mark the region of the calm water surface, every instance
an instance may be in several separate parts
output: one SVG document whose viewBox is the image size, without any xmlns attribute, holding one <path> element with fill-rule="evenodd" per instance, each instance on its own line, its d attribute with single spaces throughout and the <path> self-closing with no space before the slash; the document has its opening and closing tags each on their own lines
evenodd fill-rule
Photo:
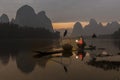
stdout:
<svg viewBox="0 0 120 80">
<path fill-rule="evenodd" d="M 47 56 L 37 59 L 33 58 L 33 55 L 37 54 L 32 51 L 37 50 L 47 51 L 50 50 L 54 48 L 59 48 L 59 42 L 56 40 L 52 41 L 44 40 L 35 40 L 29 39 L 31 40 L 0 40 L 0 80 L 120 80 L 120 56 L 106 57 L 101 58 L 99 56 L 95 62 L 89 62 L 91 58 L 88 56 L 85 57 L 84 61 L 79 60 L 81 59 L 75 59 L 77 58 L 73 55 L 70 57 L 65 57 L 67 58 L 61 57 Z M 85 51 L 88 52 L 89 54 L 93 54 L 108 53 L 114 55 L 115 55 L 120 52 L 120 40 L 106 39 L 85 39 L 87 46 L 93 44 L 95 45 L 97 49 L 92 51 Z M 76 47 L 74 40 L 71 40 L 72 45 L 75 47 Z M 100 50 L 97 48 L 105 48 L 105 50 Z"/>
</svg>

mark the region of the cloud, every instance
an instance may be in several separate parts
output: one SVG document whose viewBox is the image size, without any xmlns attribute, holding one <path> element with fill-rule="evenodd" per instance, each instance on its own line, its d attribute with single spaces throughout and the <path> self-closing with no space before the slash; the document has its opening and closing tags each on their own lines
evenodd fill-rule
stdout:
<svg viewBox="0 0 120 80">
<path fill-rule="evenodd" d="M 120 0 L 113 0 L 115 1 L 111 0 L 42 0 L 38 1 L 40 0 L 35 0 L 34 4 L 38 4 L 34 7 L 36 7 L 36 10 L 40 9 L 40 8 L 45 10 L 49 13 L 47 14 L 53 19 L 51 20 L 59 22 L 62 21 L 70 21 L 85 20 L 87 19 L 88 20 L 91 18 L 97 18 L 99 20 L 108 20 L 112 18 L 113 20 L 118 19 L 118 17 L 120 13 L 120 11 L 118 11 L 120 7 L 119 2 L 120 4 Z"/>
<path fill-rule="evenodd" d="M 52 20 L 52 21 L 57 22 L 72 21 L 85 20 L 89 20 L 91 18 L 95 18 L 100 21 L 104 20 L 106 21 L 117 20 L 119 19 L 120 9 L 119 11 L 120 7 L 120 4 L 119 6 L 120 0 L 0 0 L 0 14 L 2 14 L 2 12 L 5 12 L 9 14 L 11 18 L 12 17 L 16 15 L 15 14 L 18 8 L 22 6 L 23 5 L 28 4 L 34 8 L 36 12 L 38 12 L 42 10 L 45 10 L 47 14 Z"/>
</svg>

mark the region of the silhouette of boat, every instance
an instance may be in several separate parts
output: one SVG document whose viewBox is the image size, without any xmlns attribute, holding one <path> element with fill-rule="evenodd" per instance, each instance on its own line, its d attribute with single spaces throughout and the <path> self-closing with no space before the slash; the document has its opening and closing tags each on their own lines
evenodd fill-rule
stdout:
<svg viewBox="0 0 120 80">
<path fill-rule="evenodd" d="M 41 51 L 34 51 L 32 52 L 39 53 L 33 56 L 34 58 L 38 58 L 49 55 L 54 54 L 62 53 L 62 55 L 67 56 L 70 54 L 72 54 L 73 51 L 77 51 L 80 49 L 75 49 L 73 50 L 73 46 L 70 44 L 64 44 L 62 47 L 62 49 L 54 51 L 45 51 L 47 52 Z M 88 47 L 83 50 L 83 51 L 86 50 L 95 50 L 96 48 L 96 46 L 90 46 L 92 47 Z"/>
</svg>

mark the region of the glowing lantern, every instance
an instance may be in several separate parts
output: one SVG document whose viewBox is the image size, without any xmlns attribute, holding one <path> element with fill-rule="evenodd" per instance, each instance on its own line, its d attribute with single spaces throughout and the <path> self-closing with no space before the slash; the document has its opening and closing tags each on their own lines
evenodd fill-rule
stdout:
<svg viewBox="0 0 120 80">
<path fill-rule="evenodd" d="M 77 59 L 80 57 L 76 56 L 76 60 Z"/>
</svg>

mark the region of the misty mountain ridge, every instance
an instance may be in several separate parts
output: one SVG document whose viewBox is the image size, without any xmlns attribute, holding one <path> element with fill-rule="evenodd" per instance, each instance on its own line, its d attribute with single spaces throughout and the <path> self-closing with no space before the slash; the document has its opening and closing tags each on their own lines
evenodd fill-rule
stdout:
<svg viewBox="0 0 120 80">
<path fill-rule="evenodd" d="M 15 20 L 13 17 L 11 21 L 9 21 L 9 19 L 7 15 L 5 14 L 1 15 L 0 19 L 0 23 L 10 23 L 17 24 L 21 26 L 25 26 L 37 28 L 44 28 L 50 31 L 50 32 L 54 32 L 51 20 L 47 17 L 45 11 L 40 11 L 42 12 L 35 13 L 34 9 L 30 6 L 29 5 L 25 5 L 23 6 L 17 10 Z"/>
<path fill-rule="evenodd" d="M 74 28 L 72 32 L 72 35 L 78 36 L 83 35 L 84 30 L 80 22 L 76 22 L 74 26 Z"/>
<path fill-rule="evenodd" d="M 2 14 L 0 17 L 0 23 L 9 23 L 9 19 L 7 15 L 6 14 Z"/>
<path fill-rule="evenodd" d="M 35 13 L 35 11 L 32 7 L 28 5 L 23 5 L 25 6 L 20 7 L 17 11 L 15 19 L 12 19 L 10 22 L 8 16 L 5 14 L 1 15 L 0 19 L 0 23 L 10 23 L 8 22 L 15 24 L 17 24 L 21 26 L 26 26 L 36 28 L 43 28 L 49 30 L 50 32 L 54 32 L 51 20 L 47 17 L 45 11 L 41 11 L 37 13 Z M 110 22 L 112 23 L 107 23 L 106 27 L 105 25 L 104 27 L 100 21 L 100 23 L 96 23 L 98 22 L 94 19 L 90 19 L 89 24 L 84 27 L 80 24 L 82 23 L 76 22 L 75 24 L 72 31 L 71 35 L 73 36 L 88 35 L 92 35 L 94 33 L 98 35 L 111 34 L 118 30 L 119 27 L 120 29 L 120 24 L 116 21 Z"/>
<path fill-rule="evenodd" d="M 84 27 L 80 25 L 75 25 L 79 23 L 77 22 L 75 23 L 73 27 L 73 29 L 71 35 L 71 36 L 75 36 L 73 37 L 78 36 L 85 35 L 89 35 L 89 36 L 95 33 L 95 34 L 100 35 L 112 34 L 120 28 L 120 24 L 116 21 L 110 22 L 112 23 L 107 23 L 106 27 L 105 25 L 104 27 L 100 21 L 100 23 L 96 23 L 98 22 L 94 19 L 90 19 L 89 24 Z"/>
<path fill-rule="evenodd" d="M 57 30 L 56 33 L 53 29 L 52 23 L 51 21 L 46 15 L 45 11 L 42 11 L 37 14 L 36 14 L 34 10 L 31 6 L 25 5 L 23 6 L 17 10 L 17 11 L 15 19 L 12 19 L 10 22 L 8 16 L 5 14 L 3 14 L 0 18 L 0 38 L 3 39 L 58 39 L 60 36 L 60 34 Z"/>
<path fill-rule="evenodd" d="M 18 24 L 22 26 L 26 26 L 39 27 L 44 28 L 52 32 L 54 31 L 53 28 L 51 20 L 47 17 L 45 11 L 42 11 L 37 14 L 36 14 L 34 10 L 31 6 L 25 5 L 23 6 L 17 10 L 15 21 L 15 24 Z"/>
</svg>

